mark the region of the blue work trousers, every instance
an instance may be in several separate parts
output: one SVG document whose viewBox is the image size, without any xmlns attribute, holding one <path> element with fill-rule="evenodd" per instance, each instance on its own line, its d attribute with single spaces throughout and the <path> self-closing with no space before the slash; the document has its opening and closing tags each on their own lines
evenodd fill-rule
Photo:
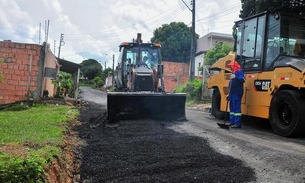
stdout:
<svg viewBox="0 0 305 183">
<path fill-rule="evenodd" d="M 230 106 L 230 124 L 233 125 L 237 125 L 237 126 L 241 125 L 241 119 L 242 115 L 241 110 L 241 103 L 242 95 L 244 94 L 236 93 L 231 93 L 229 94 Z"/>
</svg>

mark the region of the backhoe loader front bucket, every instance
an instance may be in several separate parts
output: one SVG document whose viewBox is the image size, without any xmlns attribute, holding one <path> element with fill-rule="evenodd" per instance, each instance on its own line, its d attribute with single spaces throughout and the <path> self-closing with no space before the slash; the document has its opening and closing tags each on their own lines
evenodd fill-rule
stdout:
<svg viewBox="0 0 305 183">
<path fill-rule="evenodd" d="M 149 118 L 150 119 L 176 121 L 175 120 L 181 121 L 186 120 L 185 109 L 186 93 L 168 93 L 134 92 L 107 92 L 107 99 L 108 121 L 115 121 L 129 119 Z"/>
</svg>

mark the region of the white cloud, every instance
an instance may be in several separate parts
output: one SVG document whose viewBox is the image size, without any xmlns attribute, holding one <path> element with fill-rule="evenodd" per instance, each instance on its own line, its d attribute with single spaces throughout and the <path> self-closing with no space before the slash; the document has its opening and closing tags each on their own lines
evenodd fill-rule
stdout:
<svg viewBox="0 0 305 183">
<path fill-rule="evenodd" d="M 40 40 L 44 40 L 45 34 L 45 22 L 50 19 L 49 36 L 50 49 L 54 50 L 54 40 L 56 41 L 55 48 L 55 54 L 57 57 L 60 36 L 63 32 L 65 45 L 61 46 L 61 57 L 78 63 L 85 59 L 92 58 L 103 62 L 107 60 L 107 65 L 113 63 L 107 55 L 118 54 L 118 45 L 123 41 L 129 41 L 136 36 L 138 32 L 142 32 L 143 41 L 148 42 L 153 35 L 153 30 L 165 24 L 175 21 L 183 22 L 191 27 L 192 16 L 191 12 L 181 0 L 156 0 L 152 1 L 142 0 L 94 0 L 88 1 L 76 0 L 66 0 L 62 1 L 58 0 L 1 0 L 0 10 L 2 14 L 0 17 L 0 39 L 10 39 L 13 41 L 34 43 L 38 44 L 39 40 L 39 24 L 41 24 Z M 240 0 L 197 1 L 196 2 L 196 32 L 201 36 L 211 31 L 215 32 L 230 33 L 234 21 L 238 19 L 240 8 Z M 191 0 L 183 0 L 191 8 Z"/>
</svg>

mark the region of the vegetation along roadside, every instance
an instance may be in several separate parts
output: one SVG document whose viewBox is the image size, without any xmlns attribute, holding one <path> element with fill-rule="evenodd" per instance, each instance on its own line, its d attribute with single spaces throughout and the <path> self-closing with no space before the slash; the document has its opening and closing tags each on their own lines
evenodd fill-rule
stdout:
<svg viewBox="0 0 305 183">
<path fill-rule="evenodd" d="M 64 136 L 69 126 L 69 120 L 78 118 L 78 110 L 72 106 L 53 104 L 40 104 L 36 103 L 30 108 L 24 105 L 16 104 L 4 109 L 0 111 L 0 182 L 15 182 L 44 182 L 51 179 L 50 173 L 54 160 L 58 161 L 63 158 L 66 162 L 65 155 L 65 141 Z"/>
</svg>

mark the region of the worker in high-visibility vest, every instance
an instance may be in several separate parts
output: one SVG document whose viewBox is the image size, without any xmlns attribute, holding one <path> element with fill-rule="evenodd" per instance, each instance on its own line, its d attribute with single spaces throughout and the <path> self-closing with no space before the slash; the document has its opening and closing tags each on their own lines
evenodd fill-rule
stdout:
<svg viewBox="0 0 305 183">
<path fill-rule="evenodd" d="M 232 61 L 227 65 L 230 66 L 232 70 L 232 74 L 230 76 L 229 89 L 230 89 L 228 98 L 230 102 L 230 124 L 231 128 L 241 128 L 241 119 L 242 115 L 241 110 L 241 101 L 243 94 L 243 85 L 245 81 L 244 73 L 241 68 L 241 67 L 237 61 Z"/>
</svg>

